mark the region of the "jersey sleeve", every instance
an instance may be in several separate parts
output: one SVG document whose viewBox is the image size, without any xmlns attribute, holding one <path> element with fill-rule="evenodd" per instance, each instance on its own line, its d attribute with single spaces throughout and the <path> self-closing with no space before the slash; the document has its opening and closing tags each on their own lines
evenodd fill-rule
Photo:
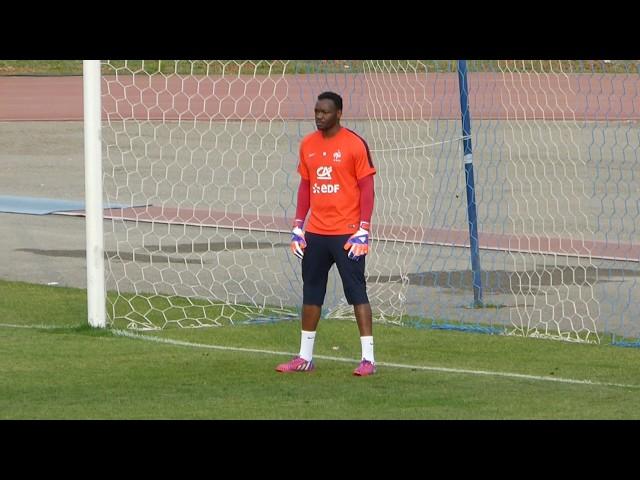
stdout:
<svg viewBox="0 0 640 480">
<path fill-rule="evenodd" d="M 355 161 L 355 170 L 357 181 L 369 175 L 375 175 L 376 170 L 373 164 L 370 152 L 367 144 L 362 138 L 358 138 L 359 141 L 355 142 L 357 146 L 354 153 Z"/>
<path fill-rule="evenodd" d="M 299 152 L 299 161 L 298 165 L 297 170 L 303 180 L 310 180 L 310 178 L 307 166 L 304 160 L 304 154 L 303 156 L 304 148 L 304 141 L 300 143 Z"/>
</svg>

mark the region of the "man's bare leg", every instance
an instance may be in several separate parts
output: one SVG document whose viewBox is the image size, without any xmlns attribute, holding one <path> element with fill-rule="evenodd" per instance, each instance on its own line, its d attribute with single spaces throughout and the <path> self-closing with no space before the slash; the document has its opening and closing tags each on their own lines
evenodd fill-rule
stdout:
<svg viewBox="0 0 640 480">
<path fill-rule="evenodd" d="M 359 331 L 361 337 L 366 336 L 372 336 L 372 312 L 371 307 L 369 303 L 363 304 L 354 305 L 354 311 Z"/>
<path fill-rule="evenodd" d="M 316 331 L 320 319 L 321 313 L 321 306 L 315 305 L 303 304 L 302 309 L 302 330 L 307 331 Z"/>
</svg>

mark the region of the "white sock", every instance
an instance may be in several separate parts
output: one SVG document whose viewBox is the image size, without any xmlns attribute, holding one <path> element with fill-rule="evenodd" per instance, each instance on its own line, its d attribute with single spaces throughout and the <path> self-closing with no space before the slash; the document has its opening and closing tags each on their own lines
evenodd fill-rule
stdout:
<svg viewBox="0 0 640 480">
<path fill-rule="evenodd" d="M 301 343 L 299 356 L 308 361 L 312 360 L 314 344 L 316 332 L 314 331 L 307 331 L 301 330 Z"/>
<path fill-rule="evenodd" d="M 373 336 L 360 336 L 361 341 L 362 353 L 362 358 L 371 362 L 371 363 L 375 363 L 374 356 L 374 349 Z"/>
</svg>

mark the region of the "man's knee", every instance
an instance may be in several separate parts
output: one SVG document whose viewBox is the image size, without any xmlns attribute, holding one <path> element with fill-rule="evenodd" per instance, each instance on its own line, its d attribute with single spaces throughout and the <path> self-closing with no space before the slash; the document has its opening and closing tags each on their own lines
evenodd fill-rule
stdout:
<svg viewBox="0 0 640 480">
<path fill-rule="evenodd" d="M 348 304 L 356 306 L 363 304 L 369 304 L 369 300 L 366 292 L 366 288 L 346 288 L 345 291 L 345 296 L 347 300 Z"/>
</svg>

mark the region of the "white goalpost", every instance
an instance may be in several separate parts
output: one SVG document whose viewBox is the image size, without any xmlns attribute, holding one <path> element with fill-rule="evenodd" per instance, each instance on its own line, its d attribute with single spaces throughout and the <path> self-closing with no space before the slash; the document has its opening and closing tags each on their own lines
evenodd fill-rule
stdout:
<svg viewBox="0 0 640 480">
<path fill-rule="evenodd" d="M 84 126 L 85 182 L 86 236 L 87 286 L 88 321 L 91 326 L 102 328 L 106 327 L 106 303 L 104 259 L 103 221 L 102 156 L 101 133 L 101 91 L 100 86 L 101 76 L 99 60 L 83 60 L 83 92 Z"/>
</svg>

